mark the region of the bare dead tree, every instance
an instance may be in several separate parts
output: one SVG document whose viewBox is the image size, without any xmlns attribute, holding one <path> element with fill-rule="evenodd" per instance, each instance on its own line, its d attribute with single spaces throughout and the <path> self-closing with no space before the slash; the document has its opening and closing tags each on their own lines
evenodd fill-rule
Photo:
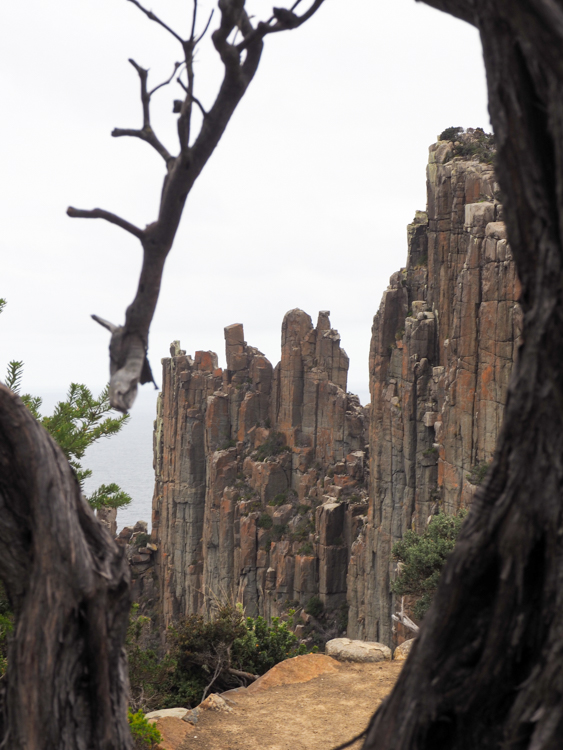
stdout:
<svg viewBox="0 0 563 750">
<path fill-rule="evenodd" d="M 15 613 L 15 629 L 9 648 L 7 673 L 0 682 L 0 747 L 15 750 L 128 750 L 132 745 L 127 721 L 128 677 L 124 646 L 130 607 L 129 570 L 122 552 L 95 518 L 64 455 L 15 394 L 0 385 L 0 574 Z M 257 71 L 266 35 L 298 28 L 317 12 L 324 0 L 315 0 L 301 16 L 294 13 L 301 0 L 288 9 L 275 8 L 270 19 L 253 26 L 245 10 L 245 0 L 218 0 L 220 22 L 211 39 L 224 65 L 223 80 L 213 105 L 206 110 L 194 93 L 194 51 L 211 23 L 211 17 L 198 37 L 196 30 L 198 3 L 194 0 L 191 30 L 186 40 L 136 0 L 128 0 L 181 44 L 183 57 L 168 79 L 150 90 L 147 71 L 131 59 L 140 81 L 143 124 L 140 129 L 114 129 L 113 137 L 136 137 L 150 144 L 165 161 L 166 171 L 157 220 L 142 230 L 109 211 L 68 209 L 70 217 L 105 219 L 137 237 L 143 248 L 143 263 L 137 293 L 127 312 L 124 326 L 116 326 L 100 318 L 95 319 L 110 330 L 111 405 L 125 412 L 133 402 L 138 384 L 153 380 L 146 355 L 149 328 L 157 301 L 165 259 L 173 242 L 188 194 L 219 141 L 233 113 Z M 156 135 L 150 121 L 151 96 L 179 76 L 184 98 L 174 103 L 178 127 L 179 153 L 172 156 Z M 202 115 L 198 134 L 192 134 L 194 104 Z"/>
<path fill-rule="evenodd" d="M 200 35 L 196 34 L 198 2 L 193 0 L 191 31 L 186 39 L 136 0 L 129 0 L 151 20 L 158 24 L 180 44 L 182 49 L 182 62 L 176 64 L 172 77 L 151 90 L 148 86 L 148 71 L 130 59 L 140 78 L 143 125 L 140 129 L 114 129 L 112 136 L 139 138 L 152 146 L 163 159 L 166 167 L 158 218 L 141 230 L 119 216 L 103 209 L 83 210 L 69 207 L 67 212 L 70 217 L 103 219 L 118 226 L 138 238 L 143 248 L 143 262 L 136 297 L 126 311 L 124 326 L 117 326 L 96 316 L 95 320 L 110 330 L 110 400 L 113 407 L 121 411 L 128 411 L 135 399 L 138 383 L 151 382 L 153 378 L 147 357 L 149 329 L 158 299 L 165 260 L 172 246 L 188 194 L 220 140 L 230 119 L 257 71 L 263 48 L 264 38 L 270 34 L 299 28 L 317 12 L 325 0 L 314 0 L 301 16 L 294 12 L 303 0 L 298 0 L 289 8 L 274 8 L 269 19 L 254 25 L 245 8 L 245 0 L 219 0 L 220 23 L 212 35 L 213 44 L 223 64 L 225 74 L 213 104 L 207 110 L 195 95 L 194 53 L 212 21 L 211 16 Z M 176 77 L 183 89 L 183 98 L 174 101 L 174 110 L 178 115 L 177 125 L 179 148 L 178 155 L 172 156 L 154 132 L 150 117 L 151 98 L 156 91 L 171 82 L 179 69 L 185 70 L 186 81 Z M 195 137 L 192 132 L 194 104 L 202 115 L 202 123 Z"/>
<path fill-rule="evenodd" d="M 480 32 L 488 80 L 489 106 L 498 149 L 497 174 L 502 191 L 508 234 L 522 284 L 524 319 L 523 342 L 514 368 L 504 422 L 492 468 L 477 495 L 452 556 L 447 563 L 433 603 L 393 693 L 375 715 L 364 746 L 365 750 L 477 750 L 550 750 L 561 747 L 563 734 L 563 121 L 563 3 L 559 0 L 424 0 L 429 4 L 475 25 Z"/>
<path fill-rule="evenodd" d="M 128 680 L 124 645 L 130 608 L 129 571 L 124 555 L 95 517 L 80 490 L 80 486 L 64 454 L 15 394 L 0 384 L 0 573 L 15 614 L 15 631 L 9 647 L 7 673 L 0 682 L 0 747 L 18 750 L 76 750 L 80 748 L 98 750 L 126 750 L 131 746 L 127 718 Z"/>
</svg>

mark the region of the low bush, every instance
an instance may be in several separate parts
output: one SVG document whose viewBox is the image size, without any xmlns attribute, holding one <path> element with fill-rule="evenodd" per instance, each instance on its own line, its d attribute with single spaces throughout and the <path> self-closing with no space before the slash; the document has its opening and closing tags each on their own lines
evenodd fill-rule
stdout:
<svg viewBox="0 0 563 750">
<path fill-rule="evenodd" d="M 307 648 L 300 644 L 288 626 L 294 611 L 288 611 L 288 623 L 274 617 L 270 626 L 262 617 L 246 619 L 241 605 L 233 606 L 227 605 L 221 607 L 215 617 L 207 621 L 200 615 L 192 615 L 182 620 L 169 629 L 169 652 L 160 659 L 154 650 L 141 648 L 140 637 L 149 618 L 138 617 L 138 607 L 133 610 L 129 632 L 128 645 L 132 709 L 146 711 L 177 706 L 192 707 L 200 703 L 204 695 L 239 686 L 245 682 L 239 672 L 246 672 L 253 675 L 262 674 L 281 660 L 307 652 Z"/>
<path fill-rule="evenodd" d="M 466 475 L 467 480 L 473 485 L 481 485 L 490 467 L 491 462 L 482 461 L 471 468 L 469 474 Z"/>
<path fill-rule="evenodd" d="M 158 743 L 162 740 L 162 736 L 156 727 L 148 722 L 141 710 L 134 713 L 129 709 L 128 716 L 129 725 L 133 742 L 134 750 L 152 750 L 157 747 Z"/>
<path fill-rule="evenodd" d="M 272 528 L 273 524 L 273 520 L 268 514 L 264 512 L 260 516 L 257 522 L 257 527 L 268 530 Z"/>
<path fill-rule="evenodd" d="M 284 435 L 279 432 L 273 432 L 263 444 L 256 449 L 255 456 L 255 461 L 263 461 L 269 457 L 278 455 L 286 451 L 290 452 L 291 451 L 290 447 L 286 444 Z"/>
<path fill-rule="evenodd" d="M 322 613 L 324 609 L 324 605 L 322 601 L 318 595 L 313 595 L 309 600 L 305 607 L 305 612 L 313 617 L 318 618 Z"/>
</svg>

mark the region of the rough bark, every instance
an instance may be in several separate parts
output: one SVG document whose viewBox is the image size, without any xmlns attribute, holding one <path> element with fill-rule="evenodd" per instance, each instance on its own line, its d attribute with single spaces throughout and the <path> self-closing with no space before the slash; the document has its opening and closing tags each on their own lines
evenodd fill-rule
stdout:
<svg viewBox="0 0 563 750">
<path fill-rule="evenodd" d="M 1 684 L 0 719 L 0 746 L 16 750 L 125 750 L 131 747 L 127 718 L 128 682 L 124 645 L 130 605 L 129 572 L 122 552 L 94 516 L 63 453 L 15 394 L 0 384 L 0 573 L 15 613 L 16 622 L 8 656 L 8 671 Z"/>
<path fill-rule="evenodd" d="M 436 597 L 393 693 L 375 716 L 363 748 L 393 750 L 501 748 L 544 750 L 560 747 L 563 728 L 563 585 L 563 319 L 563 55 L 563 7 L 549 0 L 439 1 L 427 3 L 473 22 L 481 32 L 488 81 L 490 110 L 498 147 L 497 175 L 503 192 L 508 235 L 522 285 L 523 341 L 513 373 L 503 427 L 491 471 L 477 495 L 456 548 L 445 569 Z"/>
</svg>

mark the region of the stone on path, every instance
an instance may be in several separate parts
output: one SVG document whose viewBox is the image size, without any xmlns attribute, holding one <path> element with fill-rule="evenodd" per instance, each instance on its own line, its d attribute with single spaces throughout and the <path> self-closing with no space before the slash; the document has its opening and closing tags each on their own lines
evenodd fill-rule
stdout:
<svg viewBox="0 0 563 750">
<path fill-rule="evenodd" d="M 325 649 L 326 654 L 340 661 L 355 662 L 365 663 L 366 662 L 377 662 L 387 660 L 391 660 L 392 656 L 391 651 L 388 647 L 381 643 L 356 640 L 352 640 L 347 638 L 337 638 L 327 642 Z"/>
</svg>

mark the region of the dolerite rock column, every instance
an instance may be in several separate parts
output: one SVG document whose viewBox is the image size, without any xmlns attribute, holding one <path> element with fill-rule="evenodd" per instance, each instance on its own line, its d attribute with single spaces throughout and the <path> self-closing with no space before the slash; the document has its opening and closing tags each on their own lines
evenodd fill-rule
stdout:
<svg viewBox="0 0 563 750">
<path fill-rule="evenodd" d="M 453 156 L 453 143 L 440 142 L 431 147 L 427 174 L 428 212 L 418 212 L 408 230 L 408 257 L 406 267 L 392 276 L 373 323 L 370 362 L 371 417 L 370 428 L 371 482 L 368 521 L 353 545 L 348 574 L 349 637 L 392 643 L 392 614 L 398 606 L 390 592 L 390 583 L 397 572 L 391 557 L 392 545 L 409 529 L 424 531 L 431 516 L 440 511 L 453 514 L 470 503 L 478 470 L 490 462 L 503 415 L 511 369 L 515 357 L 521 325 L 518 279 L 507 241 L 492 166 Z"/>
</svg>

